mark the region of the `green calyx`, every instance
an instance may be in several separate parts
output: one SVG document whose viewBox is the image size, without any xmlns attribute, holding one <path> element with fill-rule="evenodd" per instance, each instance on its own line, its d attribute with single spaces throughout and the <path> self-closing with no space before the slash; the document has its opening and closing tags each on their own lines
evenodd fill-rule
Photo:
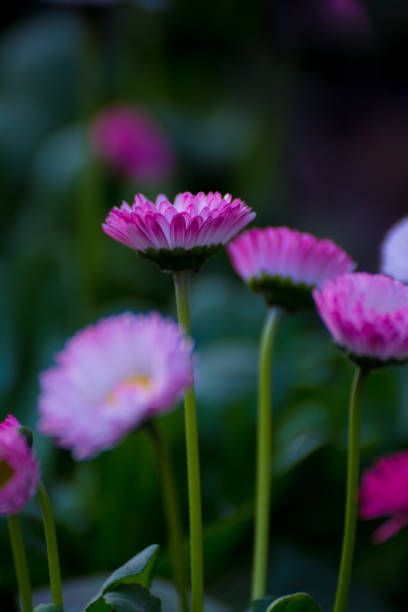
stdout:
<svg viewBox="0 0 408 612">
<path fill-rule="evenodd" d="M 312 294 L 313 286 L 302 283 L 295 283 L 289 278 L 283 278 L 279 275 L 272 276 L 265 274 L 260 277 L 252 277 L 248 283 L 249 287 L 255 292 L 262 295 L 268 306 L 279 306 L 289 311 L 295 311 L 313 308 L 314 304 Z"/>
<path fill-rule="evenodd" d="M 354 363 L 359 366 L 363 369 L 369 371 L 367 370 L 377 369 L 389 366 L 398 365 L 403 365 L 408 362 L 408 358 L 403 360 L 399 360 L 391 358 L 384 361 L 378 358 L 362 355 L 358 355 L 348 350 L 347 348 L 335 343 L 338 348 Z"/>
<path fill-rule="evenodd" d="M 22 425 L 18 427 L 18 431 L 25 439 L 29 448 L 32 448 L 33 444 L 33 435 L 30 429 L 25 426 Z"/>
<path fill-rule="evenodd" d="M 207 258 L 219 250 L 224 245 L 219 244 L 208 246 L 198 246 L 187 250 L 181 247 L 173 249 L 161 249 L 157 250 L 150 248 L 145 251 L 138 253 L 143 257 L 151 260 L 158 264 L 162 270 L 172 272 L 188 270 L 198 271 L 201 267 Z"/>
</svg>

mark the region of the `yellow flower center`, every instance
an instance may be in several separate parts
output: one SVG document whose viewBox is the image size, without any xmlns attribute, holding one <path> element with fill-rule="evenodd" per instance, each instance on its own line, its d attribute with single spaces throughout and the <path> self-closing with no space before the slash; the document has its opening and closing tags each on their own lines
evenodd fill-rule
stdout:
<svg viewBox="0 0 408 612">
<path fill-rule="evenodd" d="M 3 489 L 7 484 L 12 477 L 14 473 L 14 468 L 6 461 L 2 459 L 1 461 L 0 459 L 0 489 Z"/>
<path fill-rule="evenodd" d="M 107 392 L 105 397 L 108 404 L 113 404 L 120 394 L 124 391 L 132 391 L 130 390 L 139 391 L 148 391 L 152 388 L 152 384 L 151 379 L 147 374 L 141 374 L 133 374 L 121 380 L 119 384 L 115 386 L 112 390 Z"/>
</svg>

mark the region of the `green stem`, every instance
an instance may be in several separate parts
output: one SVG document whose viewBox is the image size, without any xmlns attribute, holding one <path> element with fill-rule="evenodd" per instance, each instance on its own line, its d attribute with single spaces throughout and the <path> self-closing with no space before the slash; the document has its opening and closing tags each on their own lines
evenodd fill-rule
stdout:
<svg viewBox="0 0 408 612">
<path fill-rule="evenodd" d="M 202 612 L 203 608 L 203 543 L 200 474 L 197 420 L 194 385 L 185 391 L 184 398 L 188 482 L 190 525 L 191 586 L 192 594 L 192 612 Z M 190 321 L 188 295 L 190 272 L 186 271 L 174 272 L 174 281 L 177 305 L 178 320 L 188 335 L 190 333 Z"/>
<path fill-rule="evenodd" d="M 25 550 L 21 525 L 21 523 L 18 515 L 12 515 L 7 517 L 8 527 L 15 567 L 22 609 L 23 612 L 32 612 L 32 598 L 30 581 Z"/>
<path fill-rule="evenodd" d="M 156 456 L 157 464 L 162 487 L 164 514 L 165 514 L 169 536 L 169 550 L 172 564 L 175 583 L 178 592 L 180 605 L 181 612 L 188 612 L 187 588 L 187 584 L 185 558 L 183 548 L 183 540 L 178 499 L 174 475 L 169 449 L 157 423 L 153 421 L 149 421 L 147 425 L 147 430 L 150 435 Z"/>
<path fill-rule="evenodd" d="M 58 549 L 55 526 L 51 505 L 47 492 L 41 481 L 38 488 L 38 494 L 43 520 L 47 551 L 49 572 L 52 600 L 53 604 L 63 607 L 63 602 L 62 587 L 59 560 Z"/>
<path fill-rule="evenodd" d="M 254 553 L 252 586 L 252 599 L 261 599 L 266 595 L 267 574 L 267 565 L 269 541 L 269 521 L 271 486 L 271 434 L 272 426 L 271 403 L 271 360 L 273 345 L 279 313 L 278 309 L 270 308 L 267 313 L 261 336 L 259 352 L 257 438 L 256 485 L 255 518 Z"/>
<path fill-rule="evenodd" d="M 355 543 L 358 506 L 359 460 L 361 405 L 363 392 L 369 371 L 357 366 L 350 395 L 349 418 L 348 459 L 347 476 L 347 484 L 344 529 L 342 553 L 338 581 L 334 612 L 345 612 L 347 608 L 347 603 L 351 579 L 353 558 Z"/>
</svg>

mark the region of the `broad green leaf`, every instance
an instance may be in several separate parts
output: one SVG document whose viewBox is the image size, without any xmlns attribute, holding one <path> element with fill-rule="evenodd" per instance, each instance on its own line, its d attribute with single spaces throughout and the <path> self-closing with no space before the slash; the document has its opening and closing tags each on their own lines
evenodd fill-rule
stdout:
<svg viewBox="0 0 408 612">
<path fill-rule="evenodd" d="M 161 612 L 161 603 L 160 599 L 152 595 L 145 589 L 139 585 L 131 585 L 129 586 L 121 587 L 117 590 L 108 592 L 104 596 L 105 601 L 110 605 L 115 612 Z"/>
<path fill-rule="evenodd" d="M 150 589 L 151 577 L 156 562 L 159 549 L 159 545 L 152 545 L 147 548 L 131 559 L 125 564 L 113 572 L 103 584 L 101 588 L 95 596 L 85 608 L 88 612 L 107 612 L 114 609 L 104 596 L 109 592 L 116 591 L 123 585 L 131 585 L 129 584 L 139 585 L 145 589 Z"/>
<path fill-rule="evenodd" d="M 267 612 L 320 612 L 320 610 L 313 598 L 309 595 L 305 593 L 297 593 L 285 596 L 284 596 L 276 600 L 267 608 Z"/>
<path fill-rule="evenodd" d="M 33 612 L 64 612 L 63 607 L 62 609 L 59 605 L 51 604 L 39 604 L 39 605 L 35 607 Z"/>
<path fill-rule="evenodd" d="M 140 585 L 135 584 L 133 585 L 119 585 L 117 590 L 109 591 L 101 596 L 95 601 L 86 607 L 86 612 L 161 612 L 161 600 L 152 595 Z"/>
</svg>

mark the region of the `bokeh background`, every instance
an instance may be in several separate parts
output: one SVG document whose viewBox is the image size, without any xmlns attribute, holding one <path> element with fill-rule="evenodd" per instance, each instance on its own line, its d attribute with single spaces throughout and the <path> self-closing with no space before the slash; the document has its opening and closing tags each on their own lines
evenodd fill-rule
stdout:
<svg viewBox="0 0 408 612">
<path fill-rule="evenodd" d="M 404 0 L 271 0 L 265 2 L 182 0 L 144 0 L 128 3 L 92 2 L 11 2 L 0 18 L 0 189 L 2 210 L 0 276 L 0 374 L 1 418 L 10 412 L 36 430 L 39 373 L 52 364 L 53 355 L 78 328 L 112 312 L 157 309 L 174 316 L 175 308 L 170 277 L 102 233 L 101 226 L 108 209 L 142 190 L 150 198 L 163 191 L 171 197 L 179 191 L 219 190 L 244 199 L 258 212 L 256 225 L 285 224 L 336 240 L 358 260 L 360 269 L 378 270 L 380 240 L 389 226 L 408 211 L 408 76 L 402 60 L 407 47 L 408 7 Z M 273 371 L 275 424 L 270 591 L 277 595 L 300 590 L 310 591 L 326 612 L 333 600 L 341 543 L 345 476 L 346 408 L 352 368 L 332 344 L 314 312 L 285 319 L 279 331 Z M 235 276 L 224 252 L 214 257 L 194 279 L 192 287 L 192 327 L 199 357 L 197 366 L 207 591 L 234 611 L 247 606 L 252 550 L 252 508 L 254 475 L 256 353 L 265 307 Z M 75 463 L 68 452 L 56 449 L 50 440 L 36 434 L 35 445 L 57 517 L 64 577 L 85 576 L 112 569 L 152 542 L 163 544 L 158 574 L 169 578 L 166 534 L 154 458 L 145 433 L 137 432 L 115 449 L 91 461 Z M 395 612 L 407 610 L 408 529 L 377 548 L 370 542 L 376 521 L 359 525 L 350 611 Z M 408 383 L 405 368 L 374 372 L 368 386 L 363 412 L 362 465 L 367 467 L 377 455 L 408 447 Z M 109 158 L 118 143 L 103 152 L 95 136 L 95 121 L 116 106 L 138 116 L 134 136 L 137 153 L 131 164 L 113 164 Z M 47 584 L 47 566 L 38 506 L 34 501 L 24 511 L 24 526 L 34 585 Z M 187 510 L 183 417 L 181 408 L 160 419 L 171 448 L 177 470 L 186 534 Z M 2 610 L 13 610 L 14 574 L 4 519 L 0 523 L 0 598 Z"/>
</svg>

